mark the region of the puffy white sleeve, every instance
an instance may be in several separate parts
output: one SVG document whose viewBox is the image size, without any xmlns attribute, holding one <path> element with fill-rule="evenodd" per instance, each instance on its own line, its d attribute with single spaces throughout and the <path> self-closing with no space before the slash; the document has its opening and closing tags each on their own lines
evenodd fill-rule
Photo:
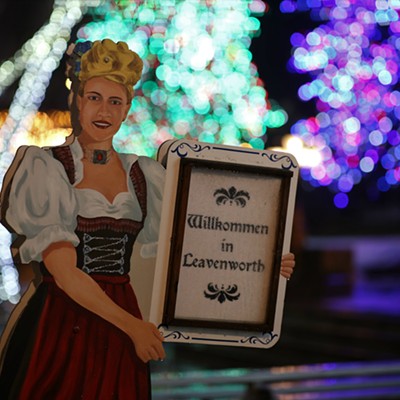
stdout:
<svg viewBox="0 0 400 400">
<path fill-rule="evenodd" d="M 165 177 L 165 169 L 156 161 L 148 157 L 139 157 L 138 161 L 139 165 L 145 176 L 147 189 L 147 215 L 145 219 L 144 227 L 138 236 L 137 241 L 143 245 L 141 249 L 141 256 L 145 258 L 156 256 L 157 248 L 161 211 Z"/>
<path fill-rule="evenodd" d="M 75 246 L 80 242 L 74 231 L 76 227 L 77 204 L 73 190 L 62 165 L 44 150 L 38 147 L 32 146 L 27 149 L 12 179 L 5 218 L 8 225 L 18 234 L 27 237 L 19 249 L 19 256 L 23 264 L 32 261 L 42 261 L 42 252 L 52 243 L 63 241 L 71 242 Z"/>
</svg>

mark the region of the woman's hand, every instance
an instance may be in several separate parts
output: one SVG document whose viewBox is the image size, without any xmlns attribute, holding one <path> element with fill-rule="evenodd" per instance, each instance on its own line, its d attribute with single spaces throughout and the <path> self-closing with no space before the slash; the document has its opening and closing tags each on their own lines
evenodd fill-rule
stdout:
<svg viewBox="0 0 400 400">
<path fill-rule="evenodd" d="M 146 363 L 149 361 L 153 360 L 157 361 L 165 359 L 165 352 L 162 343 L 164 339 L 161 333 L 154 324 L 134 318 L 130 328 L 127 332 L 134 344 L 136 353 L 141 360 Z"/>
<path fill-rule="evenodd" d="M 282 256 L 281 265 L 281 275 L 288 280 L 290 279 L 295 267 L 295 257 L 293 253 L 289 253 Z"/>
</svg>

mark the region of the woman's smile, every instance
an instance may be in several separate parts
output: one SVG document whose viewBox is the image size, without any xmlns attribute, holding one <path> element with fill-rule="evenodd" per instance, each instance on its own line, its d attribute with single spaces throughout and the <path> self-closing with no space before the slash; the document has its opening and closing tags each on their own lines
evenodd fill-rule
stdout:
<svg viewBox="0 0 400 400">
<path fill-rule="evenodd" d="M 95 127 L 101 129 L 106 129 L 113 125 L 112 124 L 106 121 L 102 120 L 97 120 L 99 121 L 93 121 L 93 125 L 95 125 Z"/>
</svg>

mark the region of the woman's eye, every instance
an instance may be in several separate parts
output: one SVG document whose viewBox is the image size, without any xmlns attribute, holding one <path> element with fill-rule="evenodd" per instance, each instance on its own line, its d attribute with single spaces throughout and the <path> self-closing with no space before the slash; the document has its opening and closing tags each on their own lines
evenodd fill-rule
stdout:
<svg viewBox="0 0 400 400">
<path fill-rule="evenodd" d="M 120 105 L 123 103 L 119 100 L 112 100 L 110 101 L 112 105 Z"/>
<path fill-rule="evenodd" d="M 89 100 L 94 101 L 95 101 L 99 100 L 99 96 L 93 95 L 89 95 L 88 98 Z"/>
</svg>

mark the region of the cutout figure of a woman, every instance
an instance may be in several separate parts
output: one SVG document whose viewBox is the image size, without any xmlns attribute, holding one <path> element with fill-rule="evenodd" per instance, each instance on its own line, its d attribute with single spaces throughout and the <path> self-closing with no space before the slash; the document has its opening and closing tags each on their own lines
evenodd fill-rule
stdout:
<svg viewBox="0 0 400 400">
<path fill-rule="evenodd" d="M 0 393 L 2 399 L 30 399 L 145 400 L 151 397 L 147 361 L 165 358 L 161 334 L 153 324 L 143 321 L 128 275 L 133 244 L 137 240 L 145 245 L 141 249 L 148 254 L 157 241 L 164 177 L 164 170 L 155 160 L 130 154 L 119 154 L 113 149 L 112 140 L 128 113 L 133 95 L 133 87 L 140 78 L 143 64 L 138 55 L 130 50 L 124 42 L 102 41 L 78 43 L 71 56 L 69 74 L 73 81 L 72 110 L 80 125 L 74 124 L 73 143 L 47 149 L 32 146 L 19 149 L 8 186 L 3 187 L 2 222 L 12 232 L 24 239 L 16 256 L 23 263 L 38 262 L 43 280 L 18 319 L 3 350 Z"/>
</svg>

